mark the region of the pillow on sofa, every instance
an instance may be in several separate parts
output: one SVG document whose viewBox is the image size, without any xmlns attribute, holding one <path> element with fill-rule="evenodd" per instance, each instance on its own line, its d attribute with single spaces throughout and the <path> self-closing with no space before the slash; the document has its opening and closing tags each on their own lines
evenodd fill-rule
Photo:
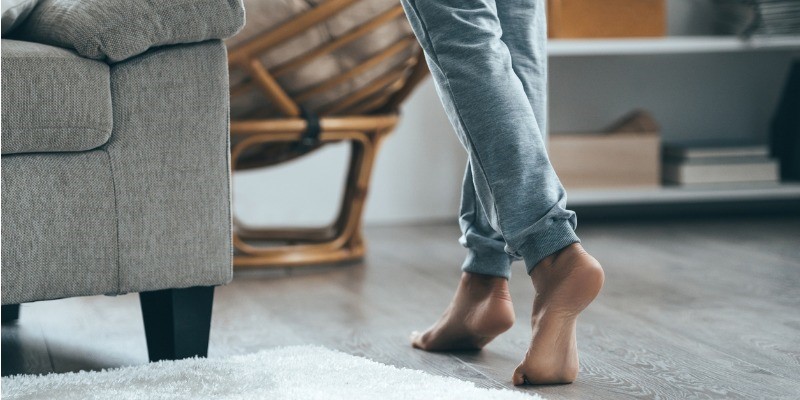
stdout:
<svg viewBox="0 0 800 400">
<path fill-rule="evenodd" d="M 349 70 L 382 50 L 405 38 L 411 38 L 411 28 L 402 12 L 398 17 L 360 38 L 332 52 L 319 57 L 305 65 L 277 78 L 278 83 L 289 95 L 295 95 Z M 268 69 L 281 64 L 335 39 L 399 4 L 399 0 L 360 0 L 327 20 L 314 26 L 264 53 L 260 59 Z M 248 22 L 240 33 L 225 42 L 231 50 L 266 33 L 318 5 L 324 0 L 244 0 Z M 300 102 L 303 107 L 319 113 L 338 100 L 359 89 L 406 62 L 414 55 L 418 47 L 411 47 L 386 59 L 381 63 L 329 90 Z M 267 118 L 281 116 L 280 112 L 269 102 L 259 88 L 252 85 L 248 90 L 231 98 L 231 114 L 233 118 Z M 237 86 L 248 79 L 240 68 L 230 70 L 231 87 Z"/>
<path fill-rule="evenodd" d="M 39 0 L 2 0 L 2 36 L 4 37 L 16 27 L 21 24 L 35 7 L 38 1 Z"/>
<path fill-rule="evenodd" d="M 39 6 L 35 8 L 20 29 L 20 39 L 74 49 L 83 57 L 118 62 L 145 52 L 151 47 L 173 44 L 198 42 L 213 39 L 221 39 L 234 35 L 244 24 L 244 8 L 239 0 L 42 0 Z"/>
</svg>

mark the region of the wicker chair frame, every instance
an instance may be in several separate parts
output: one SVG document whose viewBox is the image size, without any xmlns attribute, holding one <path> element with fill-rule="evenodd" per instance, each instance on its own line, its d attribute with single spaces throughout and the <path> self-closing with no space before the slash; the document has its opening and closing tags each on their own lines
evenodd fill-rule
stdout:
<svg viewBox="0 0 800 400">
<path fill-rule="evenodd" d="M 242 83 L 231 88 L 231 97 L 241 95 L 256 86 L 282 114 L 279 118 L 231 120 L 232 149 L 231 164 L 234 171 L 272 164 L 303 155 L 326 144 L 344 142 L 351 143 L 351 152 L 341 207 L 333 223 L 319 228 L 265 229 L 248 228 L 234 217 L 233 245 L 235 249 L 234 266 L 239 268 L 254 267 L 284 267 L 358 260 L 364 256 L 365 250 L 361 221 L 373 166 L 380 143 L 396 126 L 399 115 L 399 106 L 428 72 L 422 52 L 412 36 L 404 37 L 363 61 L 351 69 L 292 96 L 279 85 L 277 78 L 366 35 L 387 23 L 403 17 L 403 10 L 399 4 L 332 40 L 268 70 L 260 59 L 264 53 L 344 10 L 360 0 L 328 0 L 263 34 L 229 50 L 229 67 L 243 70 L 247 77 Z M 319 111 L 318 119 L 308 120 L 299 103 L 332 89 L 401 52 L 410 50 L 413 56 L 405 62 Z M 283 150 L 296 149 L 295 143 L 302 141 L 310 126 L 316 126 L 320 126 L 314 145 L 284 157 L 266 154 L 261 163 L 243 159 L 243 155 L 271 145 Z"/>
</svg>

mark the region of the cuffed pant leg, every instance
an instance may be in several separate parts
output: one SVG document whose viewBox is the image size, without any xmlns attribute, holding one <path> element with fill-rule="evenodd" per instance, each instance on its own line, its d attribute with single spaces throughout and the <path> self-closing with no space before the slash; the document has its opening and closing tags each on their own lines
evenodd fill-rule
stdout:
<svg viewBox="0 0 800 400">
<path fill-rule="evenodd" d="M 467 256 L 462 266 L 464 272 L 502 277 L 508 279 L 511 275 L 511 264 L 514 258 L 505 252 L 504 248 L 506 244 L 501 235 L 494 231 L 490 224 L 475 192 L 470 163 L 468 161 L 464 177 L 462 192 L 459 222 L 462 234 L 459 240 L 460 244 L 469 250 Z"/>
<path fill-rule="evenodd" d="M 539 130 L 543 135 L 547 135 L 548 66 L 547 51 L 547 26 L 545 0 L 504 0 L 497 4 L 498 16 L 503 32 L 501 38 L 508 48 L 512 61 L 512 69 L 520 80 L 537 121 Z"/>
<path fill-rule="evenodd" d="M 513 256 L 524 258 L 529 271 L 543 258 L 566 246 L 554 248 L 562 243 L 579 241 L 574 233 L 576 214 L 566 209 L 566 194 L 548 160 L 539 119 L 545 115 L 535 115 L 522 81 L 515 72 L 509 47 L 500 39 L 503 33 L 495 0 L 401 0 L 413 29 L 423 48 L 439 94 L 452 124 L 468 152 L 476 196 L 483 207 L 489 224 L 506 242 L 505 251 Z M 532 57 L 544 58 L 546 54 L 541 51 Z M 526 73 L 542 74 L 534 70 Z"/>
<path fill-rule="evenodd" d="M 548 67 L 547 56 L 547 31 L 546 8 L 544 0 L 504 0 L 497 3 L 498 17 L 502 30 L 501 40 L 506 44 L 512 59 L 512 69 L 520 80 L 534 114 L 541 134 L 545 136 L 547 132 Z M 527 260 L 539 260 L 573 243 L 581 241 L 574 232 L 574 227 L 568 220 L 552 220 L 551 225 L 543 235 L 529 238 L 518 251 Z M 531 272 L 533 267 L 538 261 L 526 262 L 527 272 Z"/>
</svg>

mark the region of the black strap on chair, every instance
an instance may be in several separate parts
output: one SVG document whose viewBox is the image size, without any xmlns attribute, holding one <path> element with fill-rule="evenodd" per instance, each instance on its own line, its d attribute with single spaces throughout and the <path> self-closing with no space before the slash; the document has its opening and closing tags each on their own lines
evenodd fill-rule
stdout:
<svg viewBox="0 0 800 400">
<path fill-rule="evenodd" d="M 304 152 L 318 145 L 320 140 L 319 138 L 321 131 L 319 116 L 306 108 L 301 106 L 301 117 L 306 120 L 307 125 L 306 129 L 302 134 L 299 141 L 294 146 L 294 150 Z"/>
</svg>

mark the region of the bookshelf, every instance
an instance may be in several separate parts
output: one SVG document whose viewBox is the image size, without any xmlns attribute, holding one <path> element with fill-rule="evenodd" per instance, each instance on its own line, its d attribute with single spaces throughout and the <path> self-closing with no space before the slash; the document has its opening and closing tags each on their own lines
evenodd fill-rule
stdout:
<svg viewBox="0 0 800 400">
<path fill-rule="evenodd" d="M 657 38 L 583 39 L 549 39 L 548 49 L 554 80 L 551 84 L 551 107 L 557 107 L 556 129 L 550 132 L 592 130 L 584 126 L 563 128 L 571 111 L 588 120 L 587 126 L 602 127 L 614 115 L 618 115 L 641 101 L 643 107 L 664 118 L 666 139 L 686 139 L 693 135 L 716 130 L 716 138 L 729 133 L 738 139 L 747 136 L 765 138 L 768 119 L 783 87 L 783 67 L 800 56 L 800 35 L 757 37 L 747 40 L 731 36 L 676 36 Z M 651 207 L 665 205 L 681 206 L 727 204 L 759 204 L 778 202 L 794 205 L 800 211 L 800 182 L 671 186 L 647 188 L 577 188 L 569 190 L 569 206 L 577 208 L 609 208 L 631 206 Z M 698 113 L 689 117 L 695 125 L 681 120 L 681 113 L 688 107 L 683 103 L 695 103 L 694 108 L 707 108 L 708 115 Z M 745 114 L 752 107 L 757 108 L 740 123 L 731 123 L 729 116 Z M 723 82 L 733 82 L 750 90 L 729 90 Z M 718 67 L 725 68 L 724 79 L 712 70 Z M 693 83 L 684 77 L 697 74 L 698 78 Z M 628 88 L 618 91 L 615 86 L 627 84 Z M 603 100 L 588 101 L 586 94 Z M 649 90 L 649 94 L 636 89 L 636 85 Z M 659 80 L 667 83 L 655 84 L 651 80 Z M 771 87 L 767 90 L 753 89 L 761 87 Z M 751 132 L 742 132 L 748 125 Z M 603 101 L 620 104 L 607 105 Z M 708 81 L 712 86 L 704 87 Z"/>
<path fill-rule="evenodd" d="M 692 187 L 667 186 L 654 188 L 594 189 L 577 189 L 569 191 L 568 200 L 569 205 L 573 207 L 607 206 L 612 205 L 638 205 L 672 203 L 714 203 L 736 201 L 795 200 L 800 201 L 800 183 L 762 183 L 760 184 L 729 184 L 707 185 Z"/>
<path fill-rule="evenodd" d="M 548 45 L 548 52 L 551 57 L 612 56 L 617 55 L 641 55 L 710 53 L 774 51 L 800 51 L 800 36 L 785 36 L 756 37 L 746 40 L 737 37 L 727 36 L 676 36 L 660 38 L 606 39 L 550 39 Z"/>
</svg>

